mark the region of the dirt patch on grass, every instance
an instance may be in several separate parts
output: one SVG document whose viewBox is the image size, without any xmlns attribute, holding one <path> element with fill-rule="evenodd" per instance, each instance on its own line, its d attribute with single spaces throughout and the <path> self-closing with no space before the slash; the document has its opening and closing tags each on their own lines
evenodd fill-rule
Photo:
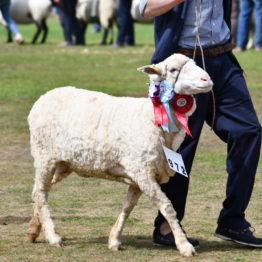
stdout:
<svg viewBox="0 0 262 262">
<path fill-rule="evenodd" d="M 10 216 L 6 216 L 4 217 L 0 217 L 0 225 L 6 225 L 13 224 L 20 225 L 25 223 L 29 223 L 30 219 L 30 217 L 24 217 Z"/>
<path fill-rule="evenodd" d="M 33 160 L 30 154 L 30 150 L 29 137 L 27 136 L 22 136 L 20 137 L 11 137 L 1 138 L 1 142 L 2 146 L 0 146 L 0 148 L 1 162 L 6 160 L 11 161 L 17 160 L 18 161 L 29 161 Z"/>
</svg>

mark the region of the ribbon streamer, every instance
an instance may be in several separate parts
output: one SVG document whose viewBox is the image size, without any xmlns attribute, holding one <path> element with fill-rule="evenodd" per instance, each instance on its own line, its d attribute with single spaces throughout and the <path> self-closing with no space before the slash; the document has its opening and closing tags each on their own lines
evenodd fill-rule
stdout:
<svg viewBox="0 0 262 262">
<path fill-rule="evenodd" d="M 159 125 L 163 125 L 168 123 L 168 116 L 167 116 L 165 108 L 162 103 L 158 103 L 157 101 L 153 100 L 152 103 L 153 101 L 154 109 L 154 113 L 155 119 L 154 124 Z"/>
<path fill-rule="evenodd" d="M 160 94 L 160 99 L 164 106 L 168 117 L 168 123 L 161 126 L 165 132 L 177 132 L 179 131 L 172 118 L 170 110 L 170 100 L 171 102 L 175 94 L 173 88 L 173 87 L 170 83 L 165 80 L 160 83 L 160 90 L 162 91 Z"/>
<path fill-rule="evenodd" d="M 149 89 L 149 96 L 151 99 L 154 106 L 154 114 L 155 118 L 154 123 L 157 125 L 167 124 L 168 122 L 168 117 L 166 113 L 165 109 L 160 99 L 161 87 L 161 83 L 152 81 L 150 84 Z"/>
</svg>

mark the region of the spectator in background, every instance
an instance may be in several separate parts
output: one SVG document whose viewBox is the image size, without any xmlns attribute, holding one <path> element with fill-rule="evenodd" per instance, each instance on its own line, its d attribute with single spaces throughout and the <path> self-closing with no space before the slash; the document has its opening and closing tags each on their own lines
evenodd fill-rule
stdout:
<svg viewBox="0 0 262 262">
<path fill-rule="evenodd" d="M 97 0 L 93 0 L 91 6 L 91 21 L 94 22 L 93 27 L 92 33 L 96 33 L 101 31 L 101 28 L 98 17 L 99 16 L 98 12 L 99 14 L 99 1 Z"/>
<path fill-rule="evenodd" d="M 236 44 L 237 40 L 236 41 L 237 37 L 237 27 L 238 23 L 239 9 L 239 0 L 232 0 L 232 5 L 231 22 L 231 40 L 233 44 Z"/>
<path fill-rule="evenodd" d="M 6 22 L 8 26 L 8 29 L 12 32 L 15 37 L 15 41 L 19 44 L 22 44 L 24 41 L 23 37 L 19 31 L 19 30 L 14 20 L 11 18 L 10 13 L 10 0 L 0 0 L 0 10 L 2 14 L 2 15 Z"/>
<path fill-rule="evenodd" d="M 262 51 L 262 0 L 240 0 L 240 9 L 238 22 L 237 35 L 237 46 L 236 51 L 244 51 L 248 42 L 249 34 L 249 25 L 252 15 L 253 11 L 255 11 L 255 32 L 256 42 L 255 46 L 257 51 Z"/>
<path fill-rule="evenodd" d="M 65 45 L 84 45 L 85 43 L 84 35 L 83 35 L 80 23 L 76 17 L 76 10 L 77 0 L 54 0 L 55 4 L 59 7 L 58 12 L 60 19 L 61 24 L 63 29 L 65 41 Z"/>
<path fill-rule="evenodd" d="M 119 0 L 119 4 L 117 10 L 117 18 L 119 27 L 118 34 L 116 42 L 110 47 L 117 47 L 126 45 L 130 46 L 134 46 L 135 45 L 134 26 L 134 22 L 131 13 L 132 0 Z"/>
<path fill-rule="evenodd" d="M 64 41 L 58 44 L 58 45 L 62 47 L 65 46 L 73 45 L 73 40 L 72 35 L 73 35 L 67 19 L 66 20 L 66 15 L 60 2 L 59 0 L 59 3 L 56 3 L 56 10 L 57 14 L 59 17 L 60 23 L 62 28 L 64 39 Z"/>
</svg>

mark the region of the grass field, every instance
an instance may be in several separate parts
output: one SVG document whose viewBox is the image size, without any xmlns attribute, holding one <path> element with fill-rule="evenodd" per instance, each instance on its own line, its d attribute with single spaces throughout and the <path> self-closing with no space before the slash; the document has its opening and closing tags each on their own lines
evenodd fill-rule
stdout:
<svg viewBox="0 0 262 262">
<path fill-rule="evenodd" d="M 137 46 L 112 50 L 106 46 L 99 46 L 101 35 L 87 33 L 87 47 L 58 47 L 57 45 L 61 40 L 61 29 L 55 18 L 49 20 L 50 32 L 46 45 L 28 45 L 18 46 L 14 44 L 5 44 L 5 30 L 0 27 L 0 176 L 0 262 L 78 262 L 82 261 L 95 262 L 105 261 L 112 262 L 124 261 L 137 262 L 199 261 L 203 262 L 212 261 L 231 262 L 262 261 L 262 249 L 245 248 L 229 242 L 221 241 L 213 236 L 216 225 L 216 219 L 225 195 L 226 174 L 225 169 L 226 147 L 207 127 L 204 128 L 192 172 L 186 215 L 183 224 L 189 235 L 199 239 L 201 246 L 196 257 L 189 259 L 181 258 L 177 250 L 170 248 L 160 248 L 152 245 L 151 236 L 153 228 L 153 221 L 157 211 L 146 198 L 142 197 L 127 223 L 123 235 L 123 244 L 125 251 L 114 252 L 107 250 L 107 239 L 110 228 L 113 224 L 120 210 L 122 201 L 126 193 L 127 186 L 102 180 L 81 178 L 73 175 L 54 186 L 50 194 L 50 205 L 58 231 L 64 237 L 65 247 L 61 249 L 49 247 L 42 234 L 36 244 L 31 244 L 26 241 L 26 234 L 32 210 L 31 195 L 34 173 L 29 148 L 29 136 L 26 118 L 33 103 L 42 93 L 59 86 L 73 85 L 82 88 L 104 91 L 111 94 L 144 96 L 147 92 L 146 76 L 136 71 L 137 67 L 147 64 L 153 52 L 153 30 L 151 25 L 136 25 Z M 260 120 L 262 120 L 262 54 L 252 51 L 248 51 L 237 56 L 245 71 L 249 88 Z M 246 215 L 256 229 L 256 234 L 262 236 L 262 182 L 260 162 L 253 195 Z M 28 43 L 31 40 L 35 27 L 31 26 L 19 26 Z"/>
</svg>

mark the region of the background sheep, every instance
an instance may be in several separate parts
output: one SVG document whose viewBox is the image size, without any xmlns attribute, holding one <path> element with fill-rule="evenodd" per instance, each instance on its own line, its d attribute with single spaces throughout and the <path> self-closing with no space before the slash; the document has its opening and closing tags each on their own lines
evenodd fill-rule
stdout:
<svg viewBox="0 0 262 262">
<path fill-rule="evenodd" d="M 97 16 L 98 14 L 98 0 L 78 0 L 78 2 L 76 8 L 76 16 L 79 21 L 81 25 L 83 35 L 85 35 L 86 30 L 92 16 Z M 97 4 L 97 8 L 96 6 Z"/>
<path fill-rule="evenodd" d="M 169 200 L 161 190 L 159 184 L 166 182 L 174 172 L 169 168 L 163 152 L 162 144 L 176 151 L 185 136 L 185 131 L 176 120 L 179 131 L 175 133 L 164 133 L 161 127 L 154 125 L 154 117 L 152 104 L 149 98 L 114 97 L 102 93 L 67 87 L 52 90 L 43 95 L 34 105 L 28 117 L 31 139 L 31 153 L 34 159 L 35 175 L 35 182 L 32 194 L 34 204 L 33 213 L 28 234 L 30 242 L 34 242 L 40 233 L 41 226 L 43 226 L 46 238 L 51 245 L 62 246 L 62 239 L 56 232 L 48 207 L 48 192 L 52 184 L 57 182 L 69 175 L 73 171 L 84 177 L 97 177 L 125 183 L 129 185 L 128 193 L 121 212 L 109 235 L 109 248 L 113 250 L 119 250 L 121 246 L 120 236 L 125 222 L 133 208 L 136 204 L 142 192 L 146 194 L 167 219 L 175 236 L 177 247 L 182 255 L 189 256 L 196 254 L 194 248 L 187 240 L 177 221 L 175 212 Z M 176 93 L 193 94 L 210 91 L 212 82 L 206 72 L 200 68 L 190 59 L 182 55 L 176 54 L 153 67 L 145 65 L 138 70 L 150 73 L 150 80 L 158 81 L 166 80 L 173 86 Z M 195 108 L 194 106 L 187 114 L 192 114 Z"/>
<path fill-rule="evenodd" d="M 117 0 L 99 0 L 99 17 L 100 23 L 103 29 L 104 30 L 102 39 L 101 44 L 106 44 L 107 40 L 108 32 L 110 35 L 109 44 L 112 44 L 114 41 L 114 34 L 113 29 L 114 23 L 117 23 L 116 17 L 117 7 Z"/>
<path fill-rule="evenodd" d="M 46 22 L 46 20 L 51 10 L 52 5 L 51 0 L 11 0 L 10 13 L 15 22 L 19 24 L 24 24 L 35 23 L 37 27 L 37 30 L 32 40 L 33 45 L 37 41 L 40 34 L 43 30 L 43 35 L 41 41 L 41 43 L 45 43 L 48 32 L 48 28 Z M 9 36 L 9 43 L 11 39 L 9 34 Z"/>
<path fill-rule="evenodd" d="M 101 44 L 104 45 L 107 43 L 107 38 L 109 33 L 110 35 L 109 43 L 112 44 L 114 39 L 113 26 L 115 22 L 116 24 L 116 18 L 117 0 L 78 0 L 78 3 L 76 9 L 76 16 L 80 22 L 83 30 L 83 34 L 85 34 L 87 26 L 92 21 L 90 20 L 95 20 L 99 21 L 103 30 L 102 41 L 101 39 Z"/>
<path fill-rule="evenodd" d="M 78 0 L 77 11 L 77 17 L 81 22 L 84 32 L 86 31 L 86 27 L 90 22 L 91 18 L 95 18 L 95 16 L 98 16 L 101 25 L 103 29 L 103 33 L 101 43 L 103 45 L 107 44 L 108 33 L 109 35 L 109 44 L 112 44 L 114 41 L 114 29 L 113 31 L 114 24 L 117 24 L 117 17 L 116 17 L 118 1 L 116 0 Z M 139 9 L 139 0 L 133 0 L 131 10 L 131 14 L 133 18 L 136 22 L 149 23 L 153 22 L 153 17 L 144 17 L 140 14 Z M 97 13 L 93 11 L 96 6 L 98 7 Z"/>
</svg>

